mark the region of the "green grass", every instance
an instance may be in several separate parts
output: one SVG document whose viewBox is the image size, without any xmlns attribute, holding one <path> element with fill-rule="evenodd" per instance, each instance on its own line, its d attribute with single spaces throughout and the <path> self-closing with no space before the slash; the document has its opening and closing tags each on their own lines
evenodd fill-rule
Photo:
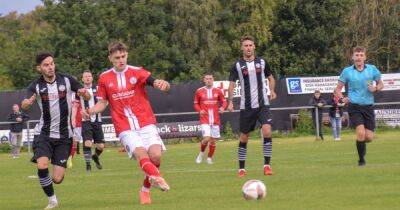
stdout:
<svg viewBox="0 0 400 210">
<path fill-rule="evenodd" d="M 201 164 L 197 165 L 194 161 L 199 149 L 199 144 L 190 143 L 167 146 L 168 150 L 163 157 L 162 172 L 172 188 L 167 194 L 152 188 L 153 205 L 141 207 L 138 203 L 138 190 L 142 182 L 143 175 L 136 163 L 123 154 L 118 153 L 114 147 L 109 149 L 102 155 L 103 171 L 93 170 L 92 174 L 86 174 L 82 155 L 74 159 L 74 167 L 68 170 L 63 183 L 54 187 L 62 209 L 185 209 L 327 209 L 400 209 L 400 132 L 390 131 L 377 134 L 376 140 L 367 146 L 367 165 L 361 168 L 357 166 L 357 157 L 353 134 L 345 134 L 340 142 L 333 142 L 330 138 L 326 142 L 314 141 L 314 136 L 274 139 L 272 164 L 275 175 L 267 177 L 262 174 L 262 147 L 259 139 L 252 139 L 248 146 L 247 170 L 249 174 L 244 178 L 237 178 L 237 141 L 218 142 L 214 165 Z M 8 154 L 0 154 L 0 209 L 42 209 L 47 203 L 47 199 L 41 189 L 37 179 L 29 179 L 29 175 L 36 175 L 35 165 L 29 163 L 28 154 L 24 153 L 20 159 L 11 159 Z M 246 201 L 242 198 L 241 187 L 247 179 L 260 179 L 266 184 L 268 191 L 267 199 L 258 201 Z"/>
</svg>

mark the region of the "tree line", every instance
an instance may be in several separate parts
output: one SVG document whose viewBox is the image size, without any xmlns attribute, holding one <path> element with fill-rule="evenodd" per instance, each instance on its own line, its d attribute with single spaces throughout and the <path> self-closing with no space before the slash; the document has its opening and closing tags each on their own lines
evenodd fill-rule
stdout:
<svg viewBox="0 0 400 210">
<path fill-rule="evenodd" d="M 117 1 L 103 0 L 43 0 L 44 6 L 26 14 L 9 13 L 0 15 L 0 86 L 1 90 L 25 88 L 36 75 L 34 58 L 37 51 L 48 50 L 55 54 L 58 71 L 71 74 L 79 77 L 82 71 L 89 69 L 97 75 L 109 67 L 107 45 L 112 40 L 121 40 L 129 46 L 129 64 L 143 66 L 156 76 L 174 82 L 182 82 L 199 80 L 204 72 L 213 71 L 217 79 L 226 79 L 233 62 L 241 56 L 239 38 L 246 33 L 255 37 L 258 55 L 264 57 L 277 77 L 302 76 L 338 75 L 344 66 L 351 64 L 350 55 L 352 46 L 363 45 L 368 49 L 368 62 L 375 64 L 383 73 L 396 72 L 400 70 L 400 2 L 396 0 L 121 0 Z"/>
</svg>

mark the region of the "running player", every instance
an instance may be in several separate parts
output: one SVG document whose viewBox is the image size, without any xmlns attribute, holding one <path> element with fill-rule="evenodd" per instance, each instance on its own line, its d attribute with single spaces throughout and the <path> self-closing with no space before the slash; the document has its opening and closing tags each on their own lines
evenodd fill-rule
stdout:
<svg viewBox="0 0 400 210">
<path fill-rule="evenodd" d="M 354 65 L 344 68 L 339 78 L 338 84 L 335 90 L 338 96 L 342 98 L 344 103 L 348 103 L 348 111 L 351 124 L 356 128 L 356 145 L 359 158 L 358 165 L 363 167 L 366 163 L 365 159 L 366 151 L 366 142 L 372 141 L 374 137 L 375 123 L 375 114 L 373 109 L 374 99 L 374 93 L 375 93 L 383 89 L 383 83 L 381 79 L 381 74 L 375 65 L 365 64 L 366 58 L 366 48 L 359 46 L 353 48 L 352 58 Z M 343 98 L 342 89 L 346 84 L 348 84 L 348 97 Z"/>
<path fill-rule="evenodd" d="M 206 73 L 203 78 L 203 82 L 205 83 L 205 86 L 198 89 L 195 94 L 194 103 L 194 109 L 199 113 L 200 117 L 200 121 L 202 132 L 203 138 L 200 144 L 200 152 L 196 159 L 196 163 L 201 163 L 204 155 L 205 149 L 209 143 L 209 150 L 207 160 L 207 164 L 213 164 L 213 156 L 215 151 L 216 145 L 216 139 L 220 138 L 220 119 L 219 112 L 223 113 L 225 109 L 227 104 L 223 93 L 221 89 L 213 87 L 214 78 L 212 73 Z"/>
<path fill-rule="evenodd" d="M 129 158 L 134 158 L 138 161 L 141 168 L 145 172 L 145 177 L 142 188 L 140 190 L 140 204 L 151 204 L 150 193 L 150 187 L 153 186 L 159 188 L 163 191 L 168 191 L 170 187 L 161 176 L 159 169 L 161 162 L 161 154 L 166 149 L 156 129 L 156 119 L 149 102 L 145 87 L 151 86 L 162 91 L 168 91 L 170 87 L 169 83 L 163 80 L 153 78 L 150 72 L 141 67 L 131 66 L 127 65 L 128 51 L 125 45 L 120 42 L 114 42 L 109 45 L 109 60 L 113 64 L 113 68 L 102 73 L 99 78 L 98 85 L 98 101 L 95 105 L 84 112 L 85 118 L 104 111 L 109 103 L 110 107 L 112 120 L 118 137 L 125 148 Z"/>
<path fill-rule="evenodd" d="M 73 133 L 71 128 L 70 121 L 72 99 L 72 93 L 75 92 L 79 95 L 83 96 L 87 99 L 91 98 L 86 90 L 82 88 L 81 84 L 73 78 L 69 76 L 56 73 L 55 63 L 52 54 L 48 52 L 41 52 L 36 57 L 37 70 L 43 75 L 30 84 L 27 91 L 27 98 L 22 101 L 22 108 L 25 110 L 29 109 L 33 104 L 36 101 L 41 111 L 41 117 L 39 122 L 36 126 L 34 131 L 33 150 L 34 154 L 31 162 L 37 163 L 39 181 L 45 193 L 48 197 L 48 204 L 45 209 L 52 209 L 58 207 L 58 202 L 53 187 L 53 183 L 60 184 L 63 180 L 66 166 L 71 146 Z M 53 166 L 53 172 L 51 177 L 48 170 L 49 160 Z"/>
</svg>

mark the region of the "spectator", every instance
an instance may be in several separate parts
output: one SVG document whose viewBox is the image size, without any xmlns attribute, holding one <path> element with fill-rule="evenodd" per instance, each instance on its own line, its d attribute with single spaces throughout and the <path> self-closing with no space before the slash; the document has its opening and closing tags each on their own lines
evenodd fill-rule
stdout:
<svg viewBox="0 0 400 210">
<path fill-rule="evenodd" d="M 310 99 L 309 104 L 310 105 L 318 108 L 318 117 L 319 137 L 322 139 L 320 140 L 324 140 L 322 132 L 322 108 L 327 104 L 325 100 L 322 98 L 321 97 L 321 93 L 319 90 L 315 90 L 313 97 Z M 316 109 L 312 109 L 312 111 L 313 125 L 315 129 L 316 123 Z"/>
<path fill-rule="evenodd" d="M 340 98 L 336 92 L 334 92 L 331 99 L 330 104 L 333 106 L 329 109 L 329 113 L 330 121 L 332 127 L 334 140 L 337 141 L 341 140 L 340 139 L 340 136 L 342 124 L 341 119 L 342 121 L 343 111 L 344 104 L 341 97 Z"/>
<path fill-rule="evenodd" d="M 13 158 L 18 158 L 20 153 L 20 149 L 22 145 L 22 138 L 23 122 L 28 119 L 30 117 L 26 114 L 21 112 L 18 104 L 14 104 L 13 107 L 13 112 L 9 115 L 8 120 L 16 123 L 11 124 L 10 131 L 11 136 L 10 140 L 12 148 L 11 154 Z"/>
</svg>

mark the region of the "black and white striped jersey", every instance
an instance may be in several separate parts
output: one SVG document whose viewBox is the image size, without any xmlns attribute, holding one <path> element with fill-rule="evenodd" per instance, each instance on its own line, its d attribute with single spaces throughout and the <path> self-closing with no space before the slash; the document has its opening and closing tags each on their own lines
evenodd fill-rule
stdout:
<svg viewBox="0 0 400 210">
<path fill-rule="evenodd" d="M 91 96 L 92 97 L 88 100 L 84 100 L 84 98 L 82 97 L 76 96 L 77 103 L 78 102 L 79 102 L 82 108 L 86 110 L 86 109 L 91 108 L 96 104 L 98 100 L 97 97 L 97 86 L 95 85 L 90 86 L 92 87 L 85 87 L 85 88 L 89 93 Z M 90 121 L 91 122 L 100 122 L 102 121 L 101 117 L 101 113 L 97 113 L 99 114 L 94 114 L 90 116 Z M 89 121 L 89 120 L 87 120 L 82 117 L 82 121 Z"/>
<path fill-rule="evenodd" d="M 61 74 L 56 74 L 56 78 L 54 82 L 50 83 L 46 82 L 42 76 L 30 84 L 27 90 L 27 98 L 30 98 L 34 94 L 36 94 L 36 101 L 38 104 L 41 111 L 41 117 L 39 122 L 36 126 L 34 132 L 35 135 L 40 135 L 52 138 L 62 139 L 71 138 L 73 134 L 71 127 L 70 118 L 73 98 L 72 93 L 78 91 L 82 86 L 77 80 L 69 76 Z"/>
<path fill-rule="evenodd" d="M 257 56 L 254 61 L 248 62 L 243 59 L 241 59 L 235 63 L 230 72 L 229 81 L 235 82 L 239 80 L 241 87 L 241 94 L 240 109 L 251 109 L 258 108 L 264 105 L 269 105 L 269 101 L 267 93 L 267 87 L 266 78 L 270 76 L 272 72 L 269 66 L 265 61 L 265 60 Z"/>
</svg>

